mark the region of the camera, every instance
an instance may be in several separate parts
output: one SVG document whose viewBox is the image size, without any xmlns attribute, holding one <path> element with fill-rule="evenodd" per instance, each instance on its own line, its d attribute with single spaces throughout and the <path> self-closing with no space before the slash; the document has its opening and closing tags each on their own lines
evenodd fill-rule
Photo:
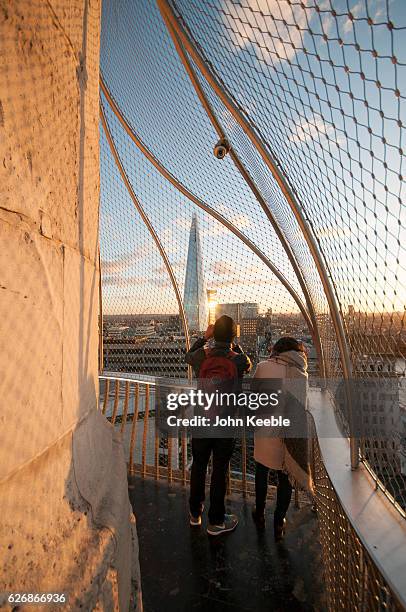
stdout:
<svg viewBox="0 0 406 612">
<path fill-rule="evenodd" d="M 223 159 L 230 150 L 230 145 L 227 140 L 224 138 L 220 140 L 216 143 L 216 144 L 213 151 L 216 158 L 219 159 Z"/>
</svg>

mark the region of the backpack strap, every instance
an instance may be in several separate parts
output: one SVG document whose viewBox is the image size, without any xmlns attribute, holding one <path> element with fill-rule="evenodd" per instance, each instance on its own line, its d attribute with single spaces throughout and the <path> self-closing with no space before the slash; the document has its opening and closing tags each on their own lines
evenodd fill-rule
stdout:
<svg viewBox="0 0 406 612">
<path fill-rule="evenodd" d="M 231 349 L 229 350 L 227 354 L 221 355 L 210 355 L 217 349 L 214 349 L 206 347 L 205 349 L 204 347 L 205 356 L 206 358 L 210 356 L 222 356 L 230 359 L 238 355 L 238 353 L 237 353 Z"/>
</svg>

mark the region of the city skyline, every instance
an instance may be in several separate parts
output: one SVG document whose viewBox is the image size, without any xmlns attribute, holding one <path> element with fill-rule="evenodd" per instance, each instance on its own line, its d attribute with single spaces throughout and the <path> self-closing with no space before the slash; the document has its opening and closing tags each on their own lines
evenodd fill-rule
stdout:
<svg viewBox="0 0 406 612">
<path fill-rule="evenodd" d="M 405 17 L 405 3 L 390 2 L 387 9 L 374 0 L 367 7 L 380 25 L 374 28 L 374 43 L 380 56 L 378 78 L 376 53 L 371 54 L 364 3 L 351 0 L 347 8 L 357 17 L 351 22 L 341 13 L 333 20 L 327 1 L 320 2 L 320 11 L 305 9 L 313 30 L 299 40 L 299 31 L 288 24 L 305 19 L 299 6 L 271 2 L 283 32 L 296 46 L 278 43 L 276 49 L 257 44 L 255 20 L 258 16 L 250 1 L 244 11 L 247 26 L 234 32 L 235 57 L 227 54 L 230 63 L 241 57 L 262 76 L 258 86 L 262 88 L 271 77 L 286 79 L 286 120 L 278 120 L 280 109 L 275 87 L 261 100 L 269 118 L 276 117 L 270 132 L 255 94 L 244 88 L 234 94 L 253 119 L 285 148 L 280 154 L 292 179 L 304 180 L 297 194 L 306 212 L 343 312 L 352 304 L 358 312 L 402 311 L 406 302 L 406 275 L 401 250 L 405 240 L 402 203 L 403 181 L 401 138 L 404 109 L 396 94 L 394 69 L 403 74 L 404 52 L 397 44 L 395 57 L 390 61 L 389 35 L 384 18 L 403 24 Z M 113 88 L 122 93 L 126 76 L 116 71 L 126 47 L 142 50 L 132 70 L 142 89 L 131 93 L 131 105 L 124 95 L 126 116 L 139 136 L 175 177 L 236 226 L 278 267 L 303 299 L 299 283 L 264 212 L 228 157 L 219 162 L 211 152 L 217 138 L 198 101 L 155 8 L 123 2 L 122 13 L 110 16 L 119 29 L 136 14 L 139 28 L 134 39 L 118 41 L 113 50 L 108 44 L 115 31 L 103 33 L 102 42 L 110 52 L 103 57 L 103 69 Z M 169 258 L 182 295 L 186 264 L 187 235 L 193 213 L 198 216 L 208 288 L 219 289 L 221 301 L 257 301 L 263 310 L 279 305 L 280 311 L 297 309 L 288 295 L 279 286 L 269 269 L 220 223 L 202 211 L 166 182 L 139 151 L 129 149 L 126 135 L 113 114 L 106 108 L 107 117 L 128 175 L 136 193 L 147 212 Z M 163 261 L 148 264 L 150 243 L 109 160 L 102 136 L 102 168 L 115 183 L 102 186 L 102 228 L 114 227 L 114 247 L 102 247 L 106 300 L 114 311 L 138 308 L 139 296 L 148 296 L 147 302 L 160 301 L 165 311 L 169 300 L 176 311 L 175 299 Z M 288 239 L 306 276 L 314 264 L 291 212 L 282 202 L 274 186 L 258 172 L 256 179 L 270 209 L 280 211 L 278 221 L 289 225 Z M 226 110 L 213 98 L 211 103 L 238 147 L 240 136 Z M 327 312 L 327 304 L 317 294 L 320 281 L 315 274 L 306 278 L 319 312 Z M 233 23 L 239 24 L 243 10 L 226 1 L 224 7 Z M 218 45 L 225 13 L 213 31 Z M 385 106 L 384 118 L 378 112 L 383 95 Z M 216 57 L 221 73 L 225 56 Z M 352 227 L 357 229 L 357 240 L 352 244 Z M 143 105 L 144 95 L 155 105 Z M 144 184 L 145 175 L 151 178 L 150 187 Z M 268 32 L 273 41 L 275 23 Z M 362 50 L 362 73 L 358 67 Z M 270 66 L 263 73 L 265 60 Z M 165 147 L 160 136 L 165 132 Z"/>
</svg>

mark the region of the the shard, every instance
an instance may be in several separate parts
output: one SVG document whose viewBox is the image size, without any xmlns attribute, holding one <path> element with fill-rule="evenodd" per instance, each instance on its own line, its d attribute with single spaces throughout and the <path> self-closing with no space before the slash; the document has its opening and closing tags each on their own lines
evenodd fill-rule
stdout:
<svg viewBox="0 0 406 612">
<path fill-rule="evenodd" d="M 188 250 L 184 294 L 184 305 L 190 333 L 200 332 L 206 329 L 208 318 L 208 314 L 207 297 L 202 260 L 198 222 L 196 215 L 193 215 L 190 229 Z"/>
</svg>

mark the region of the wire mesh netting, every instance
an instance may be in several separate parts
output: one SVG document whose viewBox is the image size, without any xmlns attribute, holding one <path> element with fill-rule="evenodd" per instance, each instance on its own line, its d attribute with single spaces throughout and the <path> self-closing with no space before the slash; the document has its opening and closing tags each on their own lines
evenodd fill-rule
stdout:
<svg viewBox="0 0 406 612">
<path fill-rule="evenodd" d="M 404 264 L 402 260 L 402 182 L 405 97 L 400 85 L 405 75 L 405 51 L 400 44 L 406 25 L 405 11 L 402 3 L 374 2 L 259 2 L 225 3 L 215 8 L 208 2 L 180 2 L 172 3 L 212 68 L 266 141 L 294 187 L 306 217 L 320 244 L 344 314 L 349 311 L 380 313 L 395 310 L 394 325 L 404 309 Z"/>
<path fill-rule="evenodd" d="M 276 266 L 303 303 L 304 299 L 290 263 L 273 232 L 262 232 L 267 218 L 229 158 L 221 164 L 213 157 L 212 150 L 216 135 L 195 94 L 167 34 L 157 9 L 139 4 L 135 21 L 136 30 L 126 27 L 135 8 L 130 4 L 124 5 L 118 14 L 113 3 L 105 5 L 106 16 L 103 40 L 106 50 L 102 57 L 102 69 L 107 85 L 134 132 L 169 171 L 201 200 L 204 209 L 195 206 L 158 172 L 133 143 L 104 99 L 104 107 L 109 128 L 125 171 L 160 240 L 169 260 L 181 294 L 185 294 L 186 266 L 193 218 L 196 217 L 203 264 L 203 285 L 212 292 L 220 305 L 241 303 L 241 334 L 250 346 L 252 357 L 256 360 L 270 333 L 270 317 L 257 317 L 271 311 L 278 313 L 277 320 L 283 330 L 288 325 L 309 340 L 310 334 L 290 293 L 278 282 L 266 263 L 268 259 Z M 174 300 L 171 308 L 169 295 L 175 296 L 163 263 L 154 267 L 154 285 L 161 283 L 161 292 L 155 287 L 149 300 L 136 279 L 136 267 L 143 278 L 152 278 L 151 274 L 142 272 L 143 260 L 135 255 L 124 273 L 120 265 L 122 244 L 110 236 L 110 231 L 103 219 L 110 216 L 110 195 L 107 180 L 102 190 L 102 271 L 105 275 L 105 259 L 110 270 L 116 260 L 115 274 L 122 277 L 114 288 L 114 277 L 108 278 L 109 287 L 103 297 L 105 320 L 104 362 L 108 369 L 134 370 L 124 355 L 119 366 L 116 358 L 114 368 L 107 361 L 111 336 L 119 332 L 114 324 L 118 316 L 125 313 L 125 309 L 117 310 L 122 294 L 133 295 L 132 314 L 145 314 L 144 299 L 148 305 L 149 323 L 152 331 L 155 324 L 151 321 L 170 315 L 177 316 L 178 309 Z M 123 81 L 117 68 L 118 57 L 131 56 L 137 52 L 138 61 L 132 68 L 132 78 Z M 103 163 L 114 165 L 108 145 L 102 140 Z M 237 238 L 230 229 L 213 217 L 212 212 L 224 218 L 244 239 Z M 122 231 L 132 231 L 131 223 L 141 222 L 136 216 L 132 222 L 123 214 Z M 164 344 L 172 341 L 165 323 L 158 332 Z M 167 364 L 171 362 L 167 348 L 162 344 L 161 360 Z M 172 363 L 172 374 L 184 374 L 184 368 Z M 247 243 L 252 244 L 264 255 L 260 260 Z M 158 55 L 151 52 L 158 45 L 164 45 L 163 53 Z M 184 331 L 179 328 L 178 341 L 185 345 Z M 127 246 L 138 242 L 134 228 L 132 241 L 127 241 Z M 141 341 L 145 345 L 158 341 L 152 337 Z M 160 372 L 146 368 L 140 370 L 148 374 Z M 192 334 L 206 327 L 206 320 L 199 329 L 190 329 Z M 130 199 L 124 188 L 119 197 Z M 165 119 L 165 138 L 160 137 Z M 167 117 L 169 95 L 171 120 Z M 135 330 L 122 330 L 127 336 Z M 159 127 L 156 131 L 150 129 L 152 124 Z M 141 86 L 130 86 L 139 82 Z"/>
<path fill-rule="evenodd" d="M 101 247 L 104 294 L 103 299 L 105 317 L 104 328 L 104 368 L 115 371 L 137 371 L 145 374 L 187 376 L 183 358 L 186 342 L 175 296 L 167 271 L 149 231 L 143 223 L 119 174 L 102 131 L 101 147 L 102 155 L 102 169 L 107 185 L 103 186 L 103 202 L 101 218 Z M 257 331 L 266 334 L 266 327 L 259 331 L 259 324 L 268 325 L 269 321 L 265 316 L 257 321 L 259 304 L 268 309 L 285 308 L 302 333 L 309 334 L 294 301 L 263 262 L 238 238 L 218 221 L 192 204 L 173 186 L 165 180 L 128 138 L 112 111 L 104 104 L 107 123 L 129 179 L 143 208 L 159 237 L 160 242 L 167 255 L 182 297 L 185 291 L 186 268 L 193 219 L 199 234 L 204 276 L 202 283 L 216 293 L 216 300 L 221 304 L 242 303 L 242 325 L 245 336 L 256 335 Z M 154 355 L 155 362 L 132 361 L 129 354 L 144 353 L 152 346 L 160 347 Z M 254 324 L 254 332 L 245 329 L 249 321 Z M 173 357 L 173 343 L 176 343 L 178 359 Z M 243 267 L 234 268 L 237 260 L 244 261 Z M 249 304 L 252 312 L 245 313 L 244 305 Z M 118 348 L 122 342 L 128 350 Z M 252 350 L 254 359 L 257 345 Z M 196 333 L 202 328 L 189 330 Z"/>
<path fill-rule="evenodd" d="M 395 400 L 387 394 L 377 392 L 365 418 L 376 425 L 379 432 L 361 440 L 361 453 L 389 492 L 404 508 L 406 504 L 404 469 L 404 437 L 405 311 L 404 204 L 403 200 L 405 92 L 401 85 L 405 75 L 405 51 L 400 42 L 406 28 L 406 12 L 402 3 L 376 2 L 267 2 L 224 3 L 220 10 L 208 3 L 180 2 L 172 3 L 177 15 L 236 104 L 264 139 L 293 187 L 324 258 L 346 326 L 354 377 L 399 378 L 399 395 Z M 306 275 L 309 260 L 283 198 L 273 194 L 269 200 L 300 262 L 304 262 L 306 280 L 318 312 L 326 312 L 320 282 Z M 331 326 L 323 325 L 321 331 L 330 374 L 336 370 L 337 354 L 334 337 L 325 335 Z M 228 120 L 228 137 L 248 160 L 245 150 L 252 146 L 235 122 Z M 255 171 L 262 176 L 262 186 L 271 179 L 261 161 L 256 160 Z"/>
<path fill-rule="evenodd" d="M 188 333 L 193 337 L 205 327 L 205 315 L 195 318 L 185 302 L 184 320 L 175 295 L 189 296 L 187 266 L 192 235 L 202 264 L 193 281 L 201 295 L 208 291 L 207 316 L 238 312 L 242 340 L 255 363 L 266 354 L 269 342 L 285 332 L 306 339 L 314 357 L 313 372 L 317 374 L 321 353 L 316 354 L 315 337 L 320 336 L 327 375 L 332 378 L 342 375 L 343 354 L 326 290 L 309 243 L 309 235 L 314 240 L 341 319 L 350 356 L 353 377 L 389 378 L 400 382 L 395 412 L 386 407 L 394 398 L 377 397 L 367 417 L 378 425 L 383 438 L 363 437 L 360 454 L 395 501 L 406 508 L 405 477 L 406 472 L 404 390 L 406 343 L 405 233 L 403 195 L 406 52 L 401 43 L 406 27 L 405 3 L 382 0 L 267 0 L 212 3 L 205 0 L 180 0 L 155 4 L 123 2 L 103 4 L 101 69 L 107 90 L 102 98 L 107 125 L 128 180 L 159 239 L 167 266 L 125 187 L 102 131 L 102 196 L 101 241 L 104 324 L 104 365 L 106 369 L 185 378 L 183 359 Z M 212 151 L 219 134 L 195 90 L 200 87 L 216 121 L 257 191 L 257 195 L 238 169 L 232 154 L 218 161 Z M 247 131 L 246 125 L 263 144 L 291 191 L 290 202 Z M 196 53 L 183 52 L 195 75 L 196 83 L 191 82 L 172 37 L 181 45 L 182 32 Z M 213 76 L 237 111 L 227 107 L 207 76 Z M 291 202 L 299 208 L 307 230 L 303 231 Z M 171 29 L 166 21 L 172 9 L 175 20 Z"/>
<path fill-rule="evenodd" d="M 211 152 L 217 139 L 215 132 L 199 101 L 179 59 L 156 7 L 141 3 L 135 9 L 131 3 L 124 3 L 118 15 L 113 2 L 105 5 L 105 20 L 106 26 L 103 30 L 103 46 L 106 50 L 102 58 L 102 71 L 107 84 L 132 128 L 167 169 L 192 192 L 238 227 L 268 255 L 298 290 L 297 281 L 275 236 L 270 231 L 265 234 L 261 229 L 266 222 L 266 217 L 257 204 L 251 192 L 228 157 L 220 165 Z M 122 80 L 116 66 L 122 56 L 132 57 L 137 54 L 137 62 L 126 68 L 127 78 Z M 122 27 L 130 21 L 133 27 Z"/>
</svg>

